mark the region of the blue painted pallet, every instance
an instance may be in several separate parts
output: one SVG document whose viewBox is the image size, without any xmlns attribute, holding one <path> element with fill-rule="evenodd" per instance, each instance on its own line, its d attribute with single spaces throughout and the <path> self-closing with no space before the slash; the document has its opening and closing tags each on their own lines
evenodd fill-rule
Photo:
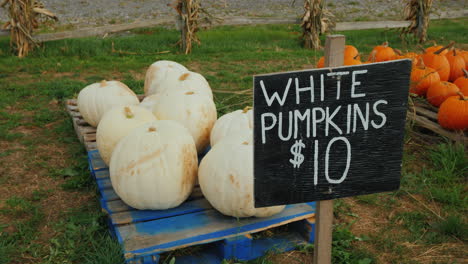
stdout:
<svg viewBox="0 0 468 264">
<path fill-rule="evenodd" d="M 282 252 L 294 249 L 297 245 L 314 242 L 314 225 L 315 203 L 288 205 L 282 213 L 266 218 L 255 218 L 237 219 L 225 216 L 217 212 L 203 196 L 198 186 L 194 190 L 186 202 L 178 207 L 166 210 L 137 210 L 125 204 L 117 195 L 112 187 L 109 176 L 109 169 L 102 160 L 97 150 L 90 150 L 88 154 L 89 166 L 91 173 L 97 184 L 100 195 L 100 201 L 102 208 L 109 216 L 109 228 L 121 245 L 127 263 L 137 264 L 158 263 L 162 253 L 195 245 L 210 244 L 195 255 L 180 256 L 176 258 L 176 263 L 206 263 L 210 264 L 219 263 L 224 259 L 250 260 L 262 256 L 267 252 L 274 251 Z M 283 225 L 291 223 L 288 233 L 266 238 L 253 239 L 251 234 Z"/>
</svg>

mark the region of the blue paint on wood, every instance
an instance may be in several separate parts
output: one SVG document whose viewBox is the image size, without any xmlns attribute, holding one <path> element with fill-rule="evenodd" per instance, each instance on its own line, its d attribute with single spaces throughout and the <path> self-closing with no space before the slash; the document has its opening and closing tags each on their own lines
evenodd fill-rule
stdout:
<svg viewBox="0 0 468 264">
<path fill-rule="evenodd" d="M 126 252 L 135 253 L 141 253 L 149 250 L 158 251 L 164 251 L 169 248 L 182 246 L 193 243 L 197 244 L 208 243 L 224 237 L 257 230 L 269 227 L 282 222 L 313 213 L 312 208 L 305 204 L 299 204 L 297 205 L 289 205 L 282 213 L 266 218 L 255 218 L 237 219 L 230 217 L 224 216 L 214 210 L 208 210 L 200 212 L 152 221 L 117 227 L 116 233 L 123 238 L 126 242 L 134 240 L 136 237 L 140 241 L 147 240 L 152 241 L 148 247 L 140 249 L 134 249 L 126 243 Z M 183 234 L 193 234 L 189 236 Z"/>
<path fill-rule="evenodd" d="M 302 237 L 298 233 L 279 234 L 272 237 L 270 237 L 255 239 L 252 244 L 251 253 L 250 257 L 245 260 L 251 260 L 262 256 L 269 252 L 278 253 L 289 251 L 295 249 L 298 245 L 302 244 L 306 244 Z"/>
<path fill-rule="evenodd" d="M 117 196 L 116 192 L 111 188 L 109 189 L 100 190 L 101 195 L 103 200 L 106 201 L 110 201 L 120 199 L 118 195 Z"/>
<path fill-rule="evenodd" d="M 99 190 L 102 190 L 112 188 L 112 184 L 111 183 L 110 178 L 102 178 L 100 179 L 96 179 L 96 182 Z"/>
<path fill-rule="evenodd" d="M 119 225 L 124 224 L 135 223 L 153 220 L 170 217 L 202 211 L 213 208 L 206 199 L 197 199 L 199 200 L 188 201 L 175 208 L 168 209 L 164 210 L 137 210 L 122 212 L 109 215 L 114 225 Z"/>
<path fill-rule="evenodd" d="M 176 263 L 221 263 L 222 257 L 249 260 L 263 255 L 271 249 L 276 248 L 280 251 L 293 249 L 296 244 L 307 242 L 303 239 L 298 241 L 299 234 L 295 233 L 284 236 L 250 241 L 246 236 L 221 240 L 224 236 L 252 231 L 271 226 L 284 221 L 309 214 L 315 211 L 315 203 L 307 203 L 307 208 L 301 212 L 284 216 L 287 211 L 306 204 L 290 205 L 281 214 L 268 218 L 251 218 L 238 220 L 231 217 L 224 216 L 212 209 L 208 202 L 204 199 L 200 199 L 200 194 L 194 194 L 184 203 L 179 207 L 167 210 L 137 210 L 127 205 L 120 199 L 112 188 L 109 176 L 109 170 L 100 157 L 97 150 L 87 152 L 91 173 L 96 180 L 101 196 L 101 207 L 109 213 L 108 223 L 110 232 L 124 247 L 128 237 L 122 237 L 122 231 L 127 232 L 130 226 L 136 230 L 138 236 L 170 236 L 176 233 L 190 233 L 195 230 L 204 229 L 217 224 L 236 223 L 229 227 L 192 236 L 165 242 L 158 245 L 141 248 L 131 251 L 124 251 L 124 253 L 136 253 L 136 257 L 126 260 L 126 263 L 158 263 L 159 259 L 158 252 L 163 252 L 168 248 L 190 244 L 201 244 L 213 242 L 213 245 L 196 256 L 185 256 L 177 258 Z M 315 224 L 304 220 L 296 224 L 304 226 L 300 232 L 307 233 L 304 237 L 313 238 Z M 116 218 L 120 217 L 121 222 L 124 216 L 128 216 L 129 221 L 135 224 L 118 225 Z M 199 162 L 209 149 L 199 156 Z M 218 237 L 221 241 L 215 242 Z"/>
<path fill-rule="evenodd" d="M 96 180 L 100 179 L 104 179 L 108 178 L 109 180 L 110 176 L 109 171 L 108 169 L 103 169 L 101 170 L 93 172 L 95 173 Z"/>
<path fill-rule="evenodd" d="M 238 236 L 226 239 L 216 244 L 218 245 L 219 251 L 219 255 L 224 259 L 249 260 L 252 253 L 252 237 L 249 235 L 241 235 L 243 236 Z"/>
<path fill-rule="evenodd" d="M 306 243 L 298 233 L 292 232 L 293 233 L 279 234 L 272 237 L 266 238 L 255 239 L 251 241 L 250 254 L 246 255 L 233 254 L 231 259 L 242 260 L 252 260 L 262 256 L 269 252 L 278 253 L 294 250 L 297 246 Z M 209 264 L 221 264 L 224 258 L 213 248 L 209 248 L 198 254 L 176 257 L 176 264 L 194 264 L 198 263 Z M 218 248 L 224 245 L 225 241 L 214 242 Z"/>
<path fill-rule="evenodd" d="M 104 162 L 101 157 L 98 151 L 99 150 L 92 150 L 88 152 L 88 155 L 91 167 L 93 172 L 95 172 L 104 169 L 108 169 L 108 167 Z"/>
</svg>

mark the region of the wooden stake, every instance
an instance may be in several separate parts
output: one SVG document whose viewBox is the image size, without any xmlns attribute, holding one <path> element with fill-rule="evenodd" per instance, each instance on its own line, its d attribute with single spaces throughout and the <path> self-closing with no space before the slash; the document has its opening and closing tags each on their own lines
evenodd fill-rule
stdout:
<svg viewBox="0 0 468 264">
<path fill-rule="evenodd" d="M 331 264 L 332 229 L 333 227 L 333 201 L 331 200 L 317 202 L 317 211 L 315 231 L 314 264 Z M 344 63 L 345 35 L 328 35 L 326 39 L 325 52 L 325 67 L 335 67 L 342 66 Z"/>
</svg>

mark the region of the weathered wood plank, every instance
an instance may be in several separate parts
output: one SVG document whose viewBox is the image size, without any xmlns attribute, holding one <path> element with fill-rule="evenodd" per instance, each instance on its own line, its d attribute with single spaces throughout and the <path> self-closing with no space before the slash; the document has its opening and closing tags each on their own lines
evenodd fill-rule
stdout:
<svg viewBox="0 0 468 264">
<path fill-rule="evenodd" d="M 397 28 L 406 27 L 410 25 L 410 21 L 361 21 L 359 22 L 342 22 L 336 23 L 335 31 L 361 30 L 368 29 L 380 29 Z"/>
<path fill-rule="evenodd" d="M 105 178 L 99 178 L 99 180 L 96 176 L 96 182 L 99 190 L 109 189 L 113 187 L 112 186 L 111 181 L 109 177 Z"/>
<path fill-rule="evenodd" d="M 77 106 L 77 99 L 68 99 L 66 102 L 67 105 L 73 106 Z"/>
<path fill-rule="evenodd" d="M 135 209 L 129 206 L 121 200 L 120 199 L 116 200 L 112 200 L 103 200 L 103 206 L 102 206 L 108 214 L 113 214 L 121 212 L 130 211 L 135 210 Z M 203 198 L 203 195 L 201 190 L 197 185 L 193 190 L 189 197 L 187 198 L 186 202 L 189 201 L 201 199 Z M 110 187 L 111 191 L 107 190 L 106 193 L 109 194 L 115 191 L 111 188 Z M 100 191 L 105 191 L 106 189 L 100 189 Z M 111 195 L 114 196 L 114 194 Z"/>
<path fill-rule="evenodd" d="M 110 179 L 109 170 L 108 168 L 105 168 L 100 170 L 94 171 L 95 178 L 98 180 Z M 90 163 L 90 167 L 92 166 Z"/>
<path fill-rule="evenodd" d="M 85 142 L 85 147 L 87 151 L 97 150 L 97 146 L 96 142 Z"/>
<path fill-rule="evenodd" d="M 440 135 L 448 138 L 454 141 L 460 142 L 463 144 L 468 145 L 468 139 L 467 134 L 461 131 L 456 132 L 454 131 L 450 131 L 443 128 L 437 123 L 430 120 L 426 117 L 412 114 L 413 113 L 408 113 L 408 117 L 421 127 L 428 129 Z"/>
<path fill-rule="evenodd" d="M 113 214 L 109 216 L 111 220 L 113 225 L 121 225 L 126 224 L 135 223 L 158 219 L 192 213 L 203 211 L 212 208 L 209 202 L 205 199 L 198 199 L 185 202 L 178 207 L 165 210 L 136 210 L 120 212 Z"/>
<path fill-rule="evenodd" d="M 175 23 L 174 19 L 163 19 L 159 18 L 161 19 L 157 19 L 142 21 L 138 21 L 130 23 L 124 24 L 109 25 L 97 27 L 91 27 L 83 28 L 71 31 L 68 31 L 53 33 L 42 34 L 34 36 L 35 39 L 40 42 L 51 41 L 70 38 L 79 38 L 95 36 L 102 36 L 106 34 L 113 33 L 135 29 L 140 28 L 146 28 L 158 26 L 162 25 L 167 24 Z"/>
<path fill-rule="evenodd" d="M 285 210 L 279 214 L 266 218 L 250 218 L 238 219 L 231 217 L 224 216 L 215 210 L 207 210 L 200 212 L 168 218 L 117 227 L 116 232 L 118 238 L 124 245 L 126 258 L 130 258 L 135 255 L 142 253 L 146 254 L 172 250 L 185 247 L 196 244 L 201 244 L 208 243 L 230 237 L 252 233 L 283 225 L 310 217 L 314 215 L 314 210 L 312 206 L 308 204 L 288 205 Z"/>
<path fill-rule="evenodd" d="M 418 106 L 414 106 L 413 108 L 416 112 L 416 113 L 431 119 L 437 121 L 438 116 L 437 113 L 426 109 Z"/>
<path fill-rule="evenodd" d="M 95 172 L 101 170 L 105 170 L 105 168 L 108 172 L 108 167 L 104 162 L 101 157 L 98 150 L 88 151 L 88 160 L 90 164 L 93 171 Z"/>
<path fill-rule="evenodd" d="M 88 142 L 95 142 L 96 140 L 96 134 L 95 132 L 93 133 L 84 133 L 83 136 L 85 141 Z"/>
</svg>

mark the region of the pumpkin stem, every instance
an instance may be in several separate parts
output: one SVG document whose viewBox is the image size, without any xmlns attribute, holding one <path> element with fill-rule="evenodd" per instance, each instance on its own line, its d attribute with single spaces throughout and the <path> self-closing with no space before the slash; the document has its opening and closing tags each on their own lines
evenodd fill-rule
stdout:
<svg viewBox="0 0 468 264">
<path fill-rule="evenodd" d="M 126 106 L 125 108 L 124 106 L 124 111 L 127 118 L 133 118 L 134 116 L 134 114 L 128 106 Z"/>
<path fill-rule="evenodd" d="M 107 81 L 106 80 L 102 80 L 100 83 L 100 87 L 105 87 L 107 85 Z"/>
<path fill-rule="evenodd" d="M 418 67 L 423 69 L 427 67 L 426 66 L 423 59 L 421 58 L 422 59 L 418 60 L 418 64 L 417 65 Z"/>
<path fill-rule="evenodd" d="M 460 99 L 460 100 L 467 101 L 468 101 L 468 98 L 464 96 L 464 94 L 462 92 L 458 91 L 457 94 L 459 95 Z"/>
<path fill-rule="evenodd" d="M 453 52 L 453 56 L 455 57 L 456 55 L 457 57 L 456 50 L 455 48 L 452 48 Z"/>
<path fill-rule="evenodd" d="M 248 106 L 247 106 L 243 109 L 243 113 L 247 113 L 248 111 L 252 109 L 252 107 Z"/>
<path fill-rule="evenodd" d="M 361 55 L 358 53 L 357 55 L 353 57 L 354 60 L 358 60 L 356 59 Z"/>
<path fill-rule="evenodd" d="M 182 74 L 179 78 L 180 81 L 185 81 L 188 77 L 190 74 L 191 73 L 186 73 Z"/>
<path fill-rule="evenodd" d="M 389 44 L 388 41 L 386 41 L 380 46 L 387 47 L 388 47 Z"/>
<path fill-rule="evenodd" d="M 402 51 L 398 49 L 393 49 L 396 54 L 401 56 L 402 55 Z"/>
<path fill-rule="evenodd" d="M 462 68 L 463 73 L 464 71 L 465 78 L 468 78 L 468 71 L 464 68 Z"/>
<path fill-rule="evenodd" d="M 434 54 L 437 54 L 438 55 L 445 50 L 451 48 L 455 43 L 453 40 L 451 43 L 444 47 L 434 52 Z"/>
<path fill-rule="evenodd" d="M 189 91 L 184 94 L 189 95 L 191 95 L 195 93 L 193 91 Z"/>
<path fill-rule="evenodd" d="M 148 132 L 156 132 L 157 131 L 155 127 L 151 126 L 153 127 L 149 127 L 148 130 Z"/>
</svg>

